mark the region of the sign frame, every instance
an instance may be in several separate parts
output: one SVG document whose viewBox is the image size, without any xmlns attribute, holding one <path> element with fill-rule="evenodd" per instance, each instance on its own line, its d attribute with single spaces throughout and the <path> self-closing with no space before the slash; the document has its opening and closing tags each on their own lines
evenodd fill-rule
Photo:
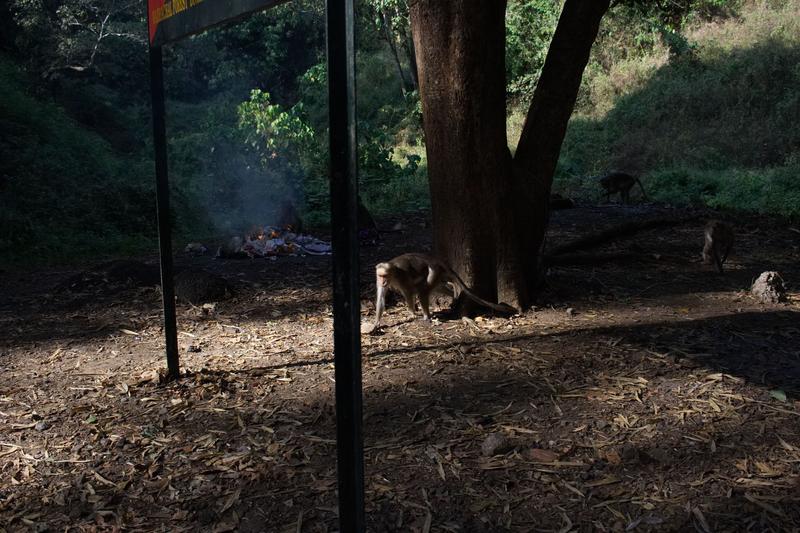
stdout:
<svg viewBox="0 0 800 533">
<path fill-rule="evenodd" d="M 147 0 L 148 18 L 148 30 L 150 46 L 161 46 L 170 42 L 174 42 L 218 25 L 229 23 L 242 19 L 253 13 L 274 7 L 289 0 Z"/>
<path fill-rule="evenodd" d="M 361 369 L 358 216 L 354 17 L 353 0 L 326 0 L 329 114 L 330 186 L 333 263 L 333 290 L 335 390 L 337 423 L 337 467 L 340 532 L 365 532 L 362 415 L 362 374 Z M 169 191 L 162 46 L 211 27 L 241 19 L 253 12 L 275 6 L 288 0 L 170 0 L 186 7 L 167 17 L 153 11 L 150 6 L 166 6 L 166 0 L 148 0 L 148 23 L 158 232 L 168 379 L 180 379 L 175 300 Z M 215 10 L 201 12 L 198 7 L 216 5 Z M 219 10 L 229 5 L 230 11 Z"/>
</svg>

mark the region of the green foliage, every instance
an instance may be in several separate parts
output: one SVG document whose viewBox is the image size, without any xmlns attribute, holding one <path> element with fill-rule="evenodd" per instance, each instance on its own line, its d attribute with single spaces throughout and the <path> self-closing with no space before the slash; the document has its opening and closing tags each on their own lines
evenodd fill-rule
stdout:
<svg viewBox="0 0 800 533">
<path fill-rule="evenodd" d="M 9 9 L 15 22 L 14 39 L 19 52 L 18 57 L 43 79 L 56 81 L 90 73 L 115 83 L 131 77 L 131 72 L 138 72 L 137 80 L 144 80 L 146 71 L 142 70 L 145 64 L 146 25 L 143 20 L 143 5 L 138 2 L 118 2 L 114 0 L 9 0 Z"/>
<path fill-rule="evenodd" d="M 796 176 L 799 139 L 794 123 L 799 113 L 798 0 L 743 5 L 741 0 L 683 0 L 664 2 L 622 0 L 605 19 L 587 71 L 558 170 L 557 185 L 576 194 L 596 195 L 591 183 L 579 177 L 613 168 L 644 173 L 653 197 L 672 202 L 679 200 L 791 214 L 797 212 Z M 0 59 L 0 127 L 0 250 L 4 258 L 24 256 L 57 259 L 89 253 L 123 253 L 133 246 L 154 245 L 155 227 L 152 155 L 145 27 L 141 2 L 121 4 L 107 0 L 10 0 L 0 11 L 9 14 L 0 41 L 11 56 Z M 170 180 L 176 236 L 195 239 L 268 221 L 281 199 L 292 198 L 309 225 L 328 224 L 327 84 L 324 57 L 324 4 L 318 0 L 295 0 L 223 28 L 217 28 L 165 48 Z M 358 4 L 357 109 L 361 197 L 376 213 L 394 213 L 429 205 L 420 99 L 412 80 L 414 60 L 406 0 L 360 0 Z M 512 110 L 510 140 L 520 128 L 560 13 L 562 0 L 509 0 L 507 11 L 506 70 Z M 23 63 L 31 77 L 15 67 Z"/>
<path fill-rule="evenodd" d="M 533 93 L 545 60 L 550 41 L 555 30 L 561 8 L 561 2 L 557 0 L 516 0 L 508 3 L 506 14 L 506 64 L 508 93 L 512 98 L 529 100 Z"/>
<path fill-rule="evenodd" d="M 391 54 L 393 58 L 392 70 L 400 89 L 403 93 L 415 91 L 416 87 L 414 79 L 416 70 L 407 0 L 361 0 L 358 4 L 357 13 L 361 14 L 358 21 L 360 30 L 357 47 L 363 53 L 371 54 L 375 52 Z"/>
<path fill-rule="evenodd" d="M 315 128 L 311 126 L 307 109 L 312 109 L 314 118 L 321 119 L 321 114 L 315 105 L 306 106 L 304 101 L 288 108 L 272 103 L 267 93 L 254 89 L 249 100 L 238 107 L 240 130 L 245 139 L 259 155 L 260 164 L 266 172 L 279 166 L 293 178 L 279 190 L 290 188 L 292 180 L 301 190 L 293 191 L 295 197 L 302 195 L 306 200 L 305 215 L 312 225 L 328 223 L 329 188 L 327 179 L 328 149 L 327 129 L 321 125 Z M 384 113 L 396 112 L 383 107 L 376 109 L 367 109 L 380 125 L 374 127 L 372 122 L 365 120 L 360 124 L 358 153 L 359 159 L 359 178 L 362 197 L 367 205 L 378 212 L 395 211 L 419 207 L 427 189 L 426 182 L 424 191 L 420 186 L 425 174 L 421 173 L 419 156 L 409 154 L 403 162 L 396 162 L 394 156 L 394 136 L 385 124 L 380 124 Z M 314 95 L 313 89 L 326 83 L 320 68 L 313 67 L 304 77 L 300 85 L 307 94 Z M 310 95 L 308 102 L 315 104 L 317 100 Z"/>
<path fill-rule="evenodd" d="M 293 157 L 298 152 L 299 147 L 310 142 L 313 138 L 313 131 L 303 120 L 302 116 L 303 104 L 299 103 L 285 112 L 279 105 L 270 103 L 270 97 L 269 93 L 256 89 L 251 92 L 249 100 L 244 102 L 238 107 L 239 125 L 246 133 L 246 141 L 250 143 L 262 154 L 265 162 L 289 151 Z"/>
</svg>

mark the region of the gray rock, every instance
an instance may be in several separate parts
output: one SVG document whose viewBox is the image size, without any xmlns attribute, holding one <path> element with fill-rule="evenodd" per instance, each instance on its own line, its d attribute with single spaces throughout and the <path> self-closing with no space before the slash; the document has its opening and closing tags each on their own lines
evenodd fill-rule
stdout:
<svg viewBox="0 0 800 533">
<path fill-rule="evenodd" d="M 762 273 L 753 284 L 751 288 L 751 292 L 756 299 L 763 303 L 778 303 L 786 300 L 786 290 L 784 281 L 778 272 L 772 271 L 768 271 Z"/>
<path fill-rule="evenodd" d="M 510 449 L 510 444 L 506 436 L 501 433 L 490 433 L 484 440 L 481 446 L 481 451 L 484 456 L 488 457 L 504 453 Z"/>
</svg>

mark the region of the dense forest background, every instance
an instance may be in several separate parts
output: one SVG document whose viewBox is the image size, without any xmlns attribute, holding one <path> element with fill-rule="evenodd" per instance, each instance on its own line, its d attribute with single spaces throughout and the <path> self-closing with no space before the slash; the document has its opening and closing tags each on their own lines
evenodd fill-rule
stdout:
<svg viewBox="0 0 800 533">
<path fill-rule="evenodd" d="M 619 2 L 605 18 L 587 70 L 556 175 L 555 192 L 594 202 L 601 196 L 590 176 L 616 169 L 640 175 L 650 198 L 675 205 L 691 204 L 796 217 L 800 211 L 800 0 L 766 1 L 722 0 L 686 0 L 667 2 Z M 11 0 L 0 5 L 0 235 L 0 260 L 5 266 L 72 261 L 103 255 L 122 255 L 156 250 L 155 195 L 144 1 L 103 0 Z M 285 198 L 295 202 L 308 225 L 324 227 L 327 221 L 327 123 L 324 9 L 322 0 L 294 0 L 233 26 L 210 31 L 165 49 L 170 174 L 176 236 L 182 241 L 220 237 L 256 224 L 269 224 Z M 402 0 L 359 0 L 358 5 L 358 94 L 360 185 L 364 202 L 376 214 L 395 214 L 428 207 L 425 151 L 406 3 Z M 558 0 L 508 0 L 506 57 L 509 139 L 512 151 L 562 6 Z"/>
</svg>

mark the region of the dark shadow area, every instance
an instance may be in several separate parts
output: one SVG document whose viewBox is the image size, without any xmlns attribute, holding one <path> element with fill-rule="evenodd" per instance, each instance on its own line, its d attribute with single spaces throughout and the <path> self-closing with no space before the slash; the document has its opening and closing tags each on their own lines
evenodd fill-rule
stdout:
<svg viewBox="0 0 800 533">
<path fill-rule="evenodd" d="M 756 278 L 764 271 L 777 270 L 788 279 L 800 279 L 800 264 L 797 260 L 797 237 L 786 230 L 786 222 L 778 219 L 743 215 L 736 218 L 734 248 L 722 275 L 701 262 L 700 254 L 703 244 L 703 228 L 706 220 L 723 216 L 719 213 L 700 211 L 701 215 L 657 206 L 622 206 L 606 208 L 582 208 L 556 214 L 551 229 L 551 247 L 577 240 L 587 233 L 587 226 L 598 232 L 623 223 L 637 213 L 647 219 L 666 217 L 686 217 L 687 221 L 671 228 L 642 231 L 575 254 L 576 264 L 557 265 L 550 268 L 547 287 L 540 301 L 548 303 L 588 301 L 601 297 L 608 302 L 640 297 L 655 299 L 715 292 L 748 290 Z M 557 256 L 558 260 L 566 261 L 569 257 Z"/>
<path fill-rule="evenodd" d="M 394 348 L 365 353 L 364 358 L 382 358 L 400 355 L 457 348 L 474 350 L 486 345 L 513 345 L 520 342 L 535 342 L 554 338 L 567 343 L 573 338 L 594 339 L 599 343 L 613 338 L 615 345 L 623 345 L 654 356 L 664 358 L 688 368 L 702 367 L 740 377 L 755 385 L 792 391 L 796 395 L 800 394 L 800 313 L 794 311 L 766 310 L 760 313 L 749 312 L 701 319 L 646 323 L 627 326 L 572 328 L 566 331 L 514 336 L 500 336 L 486 339 Z"/>
</svg>

